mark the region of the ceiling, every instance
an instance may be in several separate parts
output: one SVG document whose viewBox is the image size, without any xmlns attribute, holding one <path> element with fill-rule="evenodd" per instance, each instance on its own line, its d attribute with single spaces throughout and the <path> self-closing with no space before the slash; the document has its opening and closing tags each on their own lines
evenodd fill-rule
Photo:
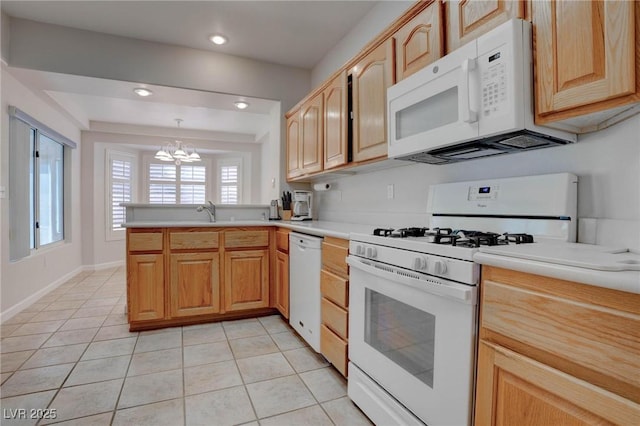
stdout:
<svg viewBox="0 0 640 426">
<path fill-rule="evenodd" d="M 95 1 L 1 1 L 1 9 L 10 16 L 69 27 L 240 56 L 285 65 L 310 69 L 378 2 L 370 1 Z M 268 127 L 269 113 L 278 102 L 244 97 L 251 107 L 243 111 L 236 110 L 232 104 L 240 98 L 233 95 L 147 85 L 154 93 L 151 97 L 141 98 L 131 92 L 136 85 L 132 83 L 14 68 L 9 71 L 28 86 L 45 94 L 76 120 L 80 127 L 87 129 L 91 121 L 175 127 L 175 118 L 182 118 L 182 128 L 260 135 Z M 222 33 L 230 40 L 226 45 L 216 46 L 207 39 L 213 33 Z"/>
</svg>

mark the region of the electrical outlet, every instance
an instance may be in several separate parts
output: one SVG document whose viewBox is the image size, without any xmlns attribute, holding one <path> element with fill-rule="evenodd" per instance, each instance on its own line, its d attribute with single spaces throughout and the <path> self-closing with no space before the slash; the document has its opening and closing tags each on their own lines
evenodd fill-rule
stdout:
<svg viewBox="0 0 640 426">
<path fill-rule="evenodd" d="M 390 199 L 394 199 L 394 184 L 388 184 L 387 187 L 387 199 L 392 200 Z"/>
</svg>

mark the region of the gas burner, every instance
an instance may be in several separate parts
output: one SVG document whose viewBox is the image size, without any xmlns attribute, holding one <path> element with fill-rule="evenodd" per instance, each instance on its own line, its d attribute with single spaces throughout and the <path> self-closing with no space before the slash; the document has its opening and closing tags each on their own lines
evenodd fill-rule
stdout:
<svg viewBox="0 0 640 426">
<path fill-rule="evenodd" d="M 375 230 L 374 228 L 373 235 L 376 236 L 381 236 L 386 237 L 390 235 L 395 230 L 392 228 L 376 228 Z"/>
<path fill-rule="evenodd" d="M 413 227 L 403 228 L 397 230 L 389 236 L 399 238 L 416 237 L 424 237 L 429 228 Z"/>
<path fill-rule="evenodd" d="M 534 241 L 533 236 L 529 234 L 521 233 L 504 233 L 505 240 L 516 244 L 531 243 L 535 242 Z"/>
<path fill-rule="evenodd" d="M 455 246 L 458 239 L 462 237 L 458 235 L 450 233 L 448 234 L 441 233 L 443 234 L 437 233 L 434 235 L 433 242 L 436 244 L 450 245 Z"/>
</svg>

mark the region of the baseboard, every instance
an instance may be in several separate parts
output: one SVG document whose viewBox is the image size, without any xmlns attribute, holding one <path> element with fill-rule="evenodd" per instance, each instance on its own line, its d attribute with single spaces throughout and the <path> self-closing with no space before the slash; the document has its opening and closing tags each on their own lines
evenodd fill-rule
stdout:
<svg viewBox="0 0 640 426">
<path fill-rule="evenodd" d="M 76 275 L 83 271 L 83 267 L 77 267 L 77 268 L 61 277 L 45 287 L 11 307 L 0 313 L 0 324 L 9 319 L 30 306 L 42 297 L 55 289 Z"/>
<path fill-rule="evenodd" d="M 92 272 L 123 266 L 125 261 L 115 261 L 93 265 L 87 265 L 81 266 L 66 274 L 40 290 L 16 304 L 2 312 L 0 312 L 0 324 L 8 320 L 34 303 L 41 298 L 81 272 Z"/>
<path fill-rule="evenodd" d="M 86 265 L 82 267 L 82 271 L 86 272 L 90 272 L 99 271 L 103 270 L 117 267 L 124 266 L 125 262 L 122 260 L 123 261 L 118 261 L 102 263 L 100 264 L 90 265 Z"/>
</svg>

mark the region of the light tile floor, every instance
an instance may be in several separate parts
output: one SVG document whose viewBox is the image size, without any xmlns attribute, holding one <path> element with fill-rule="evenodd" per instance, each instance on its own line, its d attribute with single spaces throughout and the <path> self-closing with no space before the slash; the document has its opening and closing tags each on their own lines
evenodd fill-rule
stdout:
<svg viewBox="0 0 640 426">
<path fill-rule="evenodd" d="M 244 424 L 279 425 L 371 425 L 369 421 L 346 396 L 346 380 L 318 355 L 278 316 L 129 333 L 125 313 L 125 273 L 123 267 L 77 275 L 1 325 L 0 357 L 2 425 L 41 425 L 54 423 L 68 425 L 223 425 Z"/>
</svg>

